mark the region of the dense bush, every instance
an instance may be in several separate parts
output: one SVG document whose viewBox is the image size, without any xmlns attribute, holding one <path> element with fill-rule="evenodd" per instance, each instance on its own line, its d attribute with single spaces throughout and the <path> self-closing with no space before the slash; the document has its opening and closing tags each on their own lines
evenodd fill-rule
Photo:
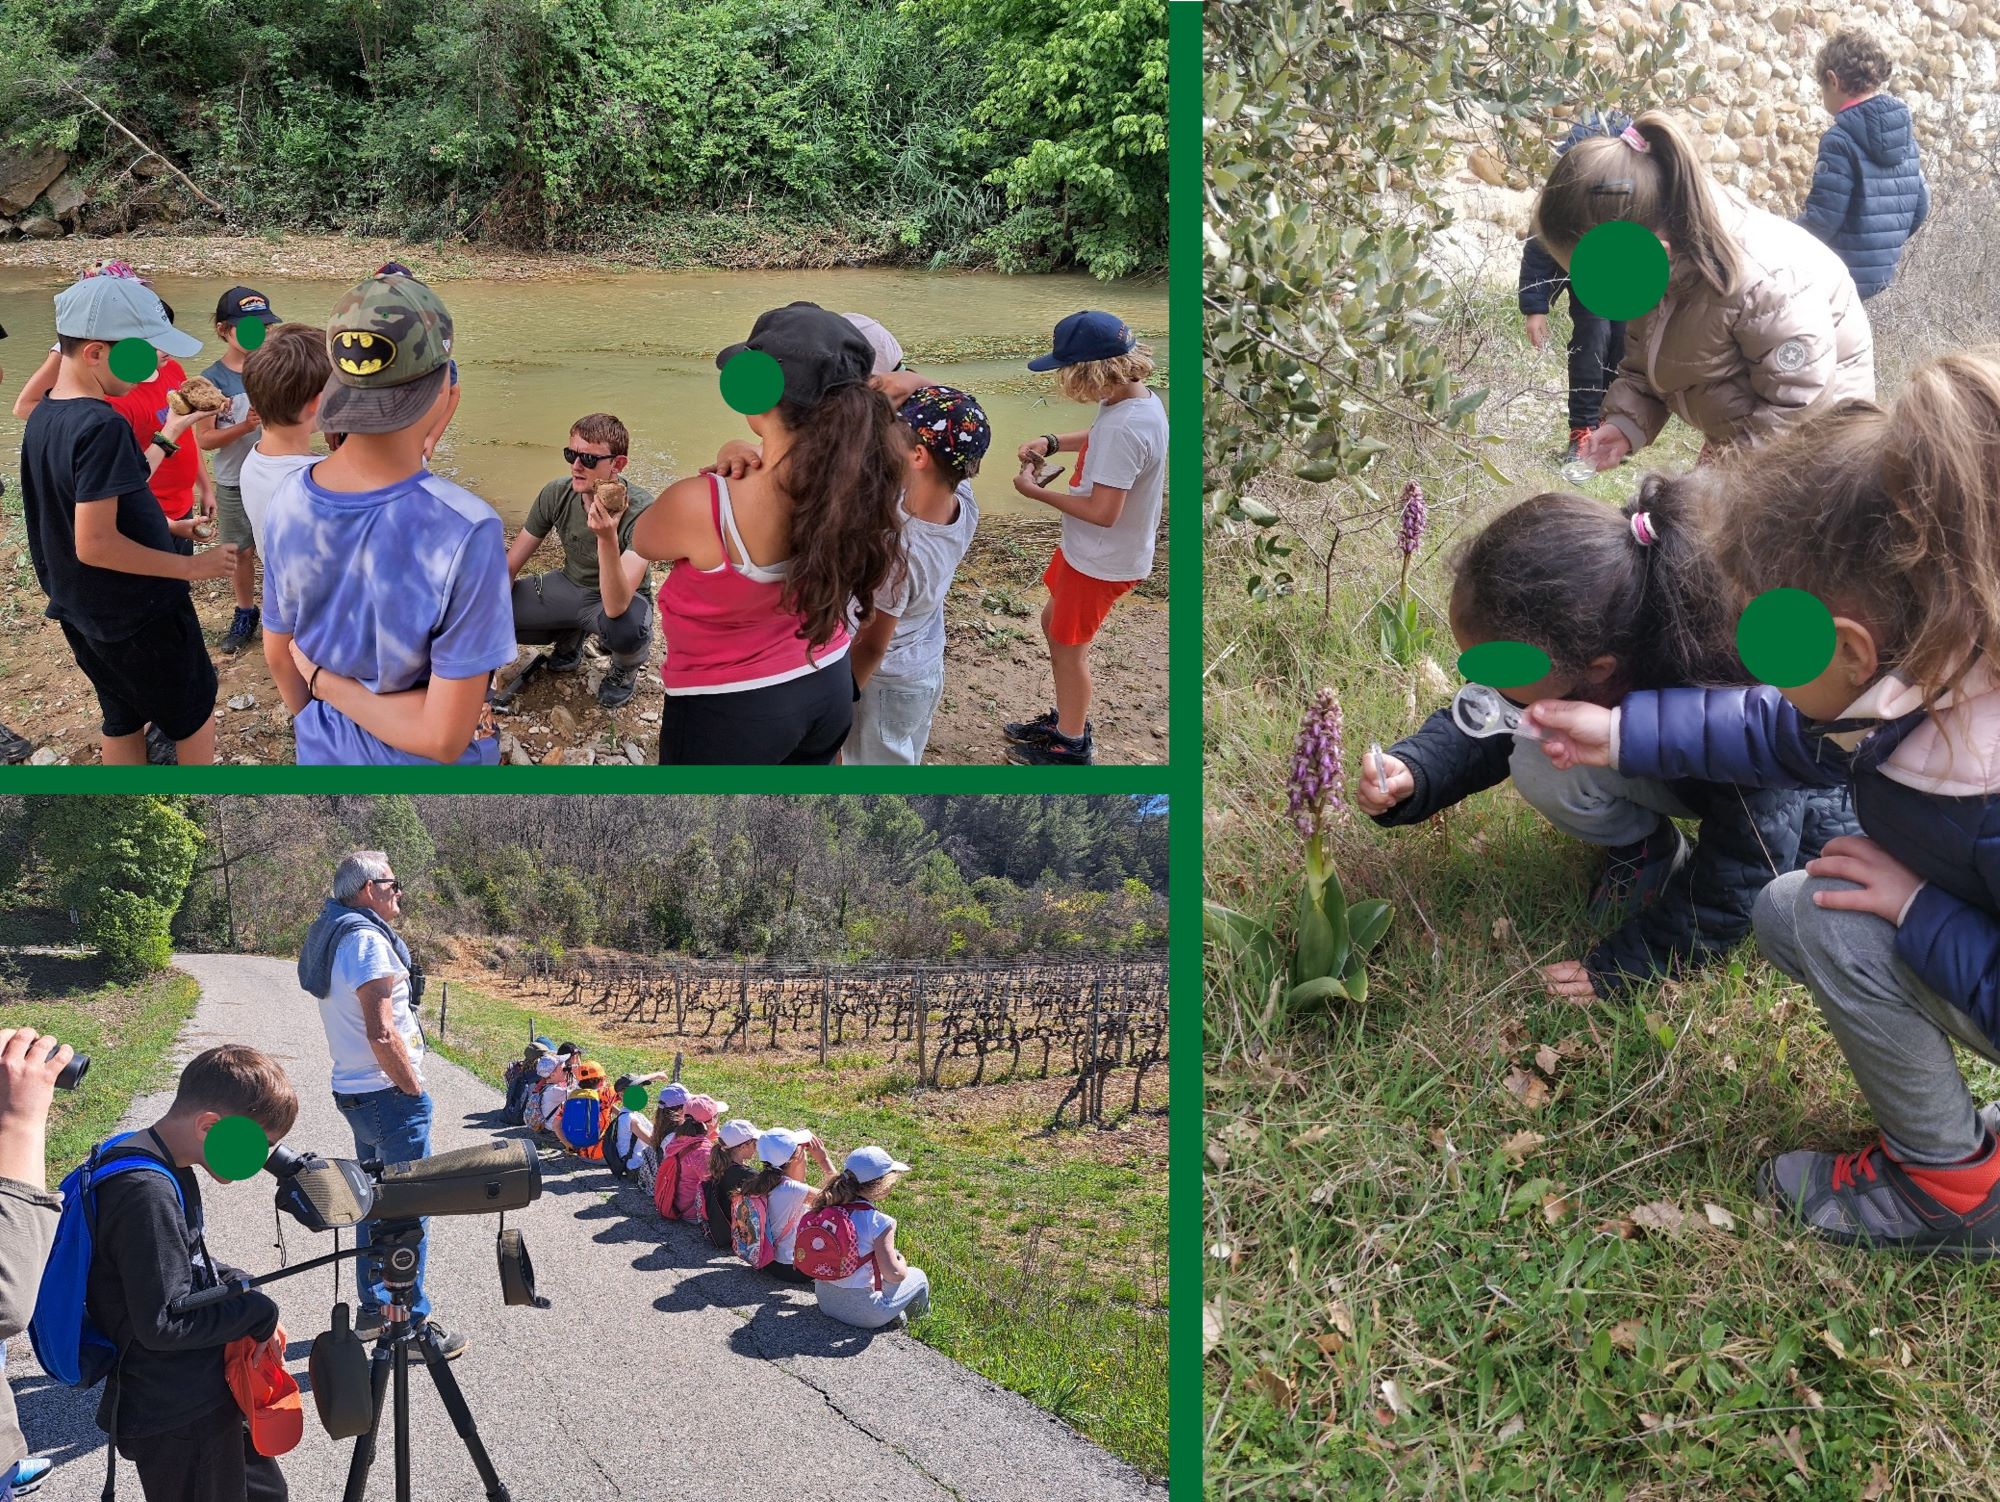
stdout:
<svg viewBox="0 0 2000 1502">
<path fill-rule="evenodd" d="M 97 948 L 110 978 L 127 981 L 167 966 L 172 954 L 170 928 L 204 838 L 186 812 L 186 798 L 135 796 L 116 797 L 71 795 L 30 798 L 10 811 L 14 835 L 24 853 L 23 867 L 37 867 L 55 903 L 77 913 L 81 942 Z"/>
<path fill-rule="evenodd" d="M 142 0 L 52 0 L 0 16 L 0 139 L 53 141 L 114 172 L 134 153 L 84 101 L 86 97 L 160 145 L 244 225 L 495 238 L 535 249 L 649 241 L 676 221 L 703 221 L 720 241 L 818 225 L 865 248 L 945 261 L 992 260 L 1022 268 L 1081 264 L 1109 276 L 1165 263 L 1164 0 L 1022 0 L 977 8 L 963 0 L 564 0 L 426 0 L 390 7 L 373 0 L 256 0 L 226 9 Z"/>
</svg>

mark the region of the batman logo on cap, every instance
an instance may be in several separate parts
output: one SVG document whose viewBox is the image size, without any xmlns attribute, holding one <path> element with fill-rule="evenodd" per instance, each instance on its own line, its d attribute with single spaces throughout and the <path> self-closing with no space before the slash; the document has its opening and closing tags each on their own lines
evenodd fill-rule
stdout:
<svg viewBox="0 0 2000 1502">
<path fill-rule="evenodd" d="M 397 356 L 396 343 L 380 334 L 365 330 L 343 330 L 334 335 L 333 354 L 336 366 L 345 374 L 359 377 L 377 374 L 392 364 Z"/>
</svg>

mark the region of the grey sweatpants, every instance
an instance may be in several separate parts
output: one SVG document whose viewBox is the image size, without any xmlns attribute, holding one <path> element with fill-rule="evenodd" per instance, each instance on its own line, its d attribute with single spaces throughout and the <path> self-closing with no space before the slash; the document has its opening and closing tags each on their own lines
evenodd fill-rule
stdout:
<svg viewBox="0 0 2000 1502">
<path fill-rule="evenodd" d="M 930 1300 L 927 1276 L 922 1270 L 912 1267 L 900 1283 L 886 1290 L 845 1287 L 825 1282 L 815 1282 L 816 1298 L 821 1310 L 835 1320 L 858 1328 L 871 1329 L 886 1327 L 902 1315 L 918 1319 L 929 1312 Z"/>
<path fill-rule="evenodd" d="M 1895 926 L 1872 914 L 1818 907 L 1811 899 L 1814 891 L 1854 889 L 1852 883 L 1807 875 L 1802 869 L 1778 876 L 1758 895 L 1752 917 L 1759 946 L 1775 966 L 1810 989 L 1842 1050 L 1892 1155 L 1907 1162 L 1937 1166 L 1959 1162 L 1982 1148 L 1984 1135 L 1975 1104 L 1954 1056 L 1954 1042 L 1998 1063 L 2000 1052 L 1963 1011 L 1930 989 L 1895 952 Z"/>
<path fill-rule="evenodd" d="M 1661 816 L 1692 817 L 1692 813 L 1661 779 L 1628 777 L 1608 768 L 1580 767 L 1565 771 L 1556 769 L 1537 742 L 1523 738 L 1516 741 L 1509 763 L 1511 780 L 1522 797 L 1560 831 L 1588 844 L 1612 847 L 1643 841 L 1659 827 Z"/>
<path fill-rule="evenodd" d="M 581 588 L 559 571 L 517 578 L 511 591 L 516 640 L 523 645 L 574 644 L 587 632 L 599 634 L 617 667 L 636 667 L 645 661 L 651 636 L 653 605 L 643 588 L 635 593 L 625 612 L 616 618 L 606 615 L 600 593 Z"/>
</svg>

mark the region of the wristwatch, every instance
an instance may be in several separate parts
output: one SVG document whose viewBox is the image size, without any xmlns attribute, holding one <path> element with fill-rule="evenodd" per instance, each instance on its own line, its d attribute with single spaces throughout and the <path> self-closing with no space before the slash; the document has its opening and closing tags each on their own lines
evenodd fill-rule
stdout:
<svg viewBox="0 0 2000 1502">
<path fill-rule="evenodd" d="M 161 433 L 155 432 L 149 441 L 151 445 L 159 447 L 164 458 L 172 458 L 177 451 L 177 446 L 169 440 Z"/>
</svg>

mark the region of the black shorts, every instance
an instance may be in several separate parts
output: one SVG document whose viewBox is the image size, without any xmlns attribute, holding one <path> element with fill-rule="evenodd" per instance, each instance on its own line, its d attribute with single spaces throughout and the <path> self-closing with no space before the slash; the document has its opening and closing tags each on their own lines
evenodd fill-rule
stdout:
<svg viewBox="0 0 2000 1502">
<path fill-rule="evenodd" d="M 191 599 L 149 618 L 131 637 L 114 643 L 86 636 L 66 621 L 61 623 L 76 661 L 92 684 L 100 701 L 103 736 L 118 737 L 138 733 L 150 722 L 176 742 L 191 737 L 214 712 L 218 681 Z"/>
<path fill-rule="evenodd" d="M 765 687 L 728 693 L 667 695 L 662 706 L 660 758 L 661 764 L 734 765 L 830 764 L 850 731 L 856 694 L 850 659 L 846 656 L 814 672 Z"/>
</svg>

